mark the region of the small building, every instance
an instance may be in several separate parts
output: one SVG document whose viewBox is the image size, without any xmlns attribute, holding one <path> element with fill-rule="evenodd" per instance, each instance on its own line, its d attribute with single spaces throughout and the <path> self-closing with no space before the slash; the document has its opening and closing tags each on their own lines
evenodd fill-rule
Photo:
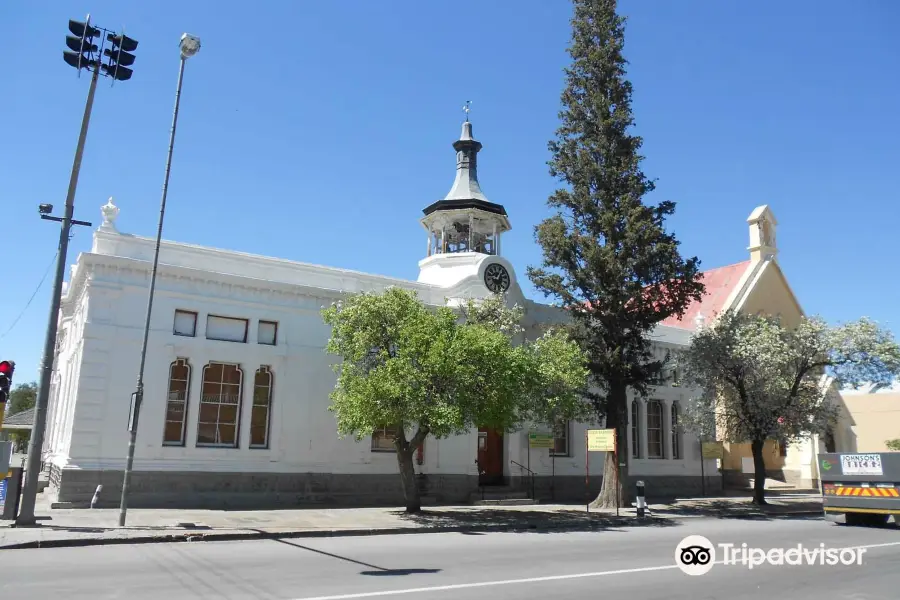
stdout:
<svg viewBox="0 0 900 600">
<path fill-rule="evenodd" d="M 886 443 L 890 440 L 900 440 L 900 381 L 896 381 L 893 385 L 869 384 L 858 389 L 844 389 L 840 391 L 847 426 L 850 430 L 852 437 L 852 451 L 864 453 L 890 451 Z"/>
<path fill-rule="evenodd" d="M 8 414 L 4 415 L 2 426 L 0 426 L 0 441 L 13 441 L 11 434 L 16 433 L 30 433 L 33 427 L 34 415 L 34 409 L 30 408 L 13 414 Z M 26 449 L 23 444 L 17 446 L 14 444 L 13 452 L 24 452 Z"/>
<path fill-rule="evenodd" d="M 335 379 L 325 347 L 330 334 L 320 310 L 349 292 L 380 291 L 394 285 L 415 291 L 424 302 L 436 306 L 500 292 L 525 309 L 526 336 L 538 336 L 542 326 L 565 318 L 559 309 L 524 298 L 515 266 L 503 256 L 501 243 L 512 224 L 505 207 L 486 198 L 477 177 L 477 159 L 481 146 L 467 120 L 454 146 L 457 172 L 449 194 L 426 207 L 420 220 L 428 241 L 416 282 L 172 241 L 162 242 L 146 360 L 144 398 L 139 424 L 129 507 L 235 507 L 402 504 L 403 495 L 389 429 L 379 430 L 360 442 L 337 436 L 334 415 L 327 410 Z M 50 494 L 57 505 L 86 506 L 98 485 L 103 485 L 99 506 L 118 505 L 128 440 L 126 428 L 136 380 L 155 240 L 117 231 L 119 208 L 110 200 L 102 209 L 103 223 L 94 233 L 91 251 L 79 254 L 62 300 L 44 453 L 50 466 Z M 590 455 L 590 489 L 586 490 L 585 428 L 601 424 L 558 423 L 552 449 L 528 448 L 528 429 L 505 435 L 483 429 L 447 439 L 427 438 L 416 462 L 424 494 L 440 502 L 465 502 L 482 487 L 510 488 L 536 478 L 535 486 L 542 497 L 578 501 L 599 492 L 604 452 Z M 673 376 L 658 384 L 650 400 L 630 400 L 630 475 L 646 481 L 649 496 L 699 495 L 704 472 L 712 489 L 718 485 L 715 460 L 701 461 L 697 439 L 681 430 L 678 418 L 690 395 Z M 654 351 L 660 356 L 683 349 L 690 341 L 690 329 L 664 324 L 653 332 Z"/>
</svg>

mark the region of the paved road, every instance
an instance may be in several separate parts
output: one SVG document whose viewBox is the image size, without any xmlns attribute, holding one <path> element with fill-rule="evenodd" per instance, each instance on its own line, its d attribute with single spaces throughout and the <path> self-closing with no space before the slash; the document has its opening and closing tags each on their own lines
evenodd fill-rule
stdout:
<svg viewBox="0 0 900 600">
<path fill-rule="evenodd" d="M 406 597 L 433 600 L 514 600 L 617 597 L 641 600 L 676 600 L 786 598 L 793 600 L 896 600 L 900 559 L 900 529 L 849 528 L 816 520 L 757 521 L 686 519 L 680 525 L 624 528 L 578 533 L 427 534 L 346 538 L 190 543 L 0 551 L 0 595 L 3 599 L 130 600 L 224 599 L 233 600 L 342 600 Z M 691 577 L 674 566 L 675 547 L 687 535 L 703 535 L 715 543 L 734 543 L 767 549 L 803 545 L 807 548 L 867 546 L 861 566 L 747 566 L 715 564 L 708 574 Z"/>
</svg>

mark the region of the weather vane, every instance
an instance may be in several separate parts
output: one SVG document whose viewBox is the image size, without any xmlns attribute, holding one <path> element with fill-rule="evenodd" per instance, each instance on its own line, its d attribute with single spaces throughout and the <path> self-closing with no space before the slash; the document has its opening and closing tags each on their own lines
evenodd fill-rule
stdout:
<svg viewBox="0 0 900 600">
<path fill-rule="evenodd" d="M 466 117 L 466 122 L 468 122 L 469 118 L 470 107 L 471 101 L 467 100 L 463 109 L 465 113 Z"/>
</svg>

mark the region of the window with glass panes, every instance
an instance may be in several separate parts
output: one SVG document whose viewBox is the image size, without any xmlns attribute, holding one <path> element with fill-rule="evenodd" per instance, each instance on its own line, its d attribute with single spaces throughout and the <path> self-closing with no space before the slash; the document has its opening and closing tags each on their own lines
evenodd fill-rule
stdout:
<svg viewBox="0 0 900 600">
<path fill-rule="evenodd" d="M 238 447 L 238 437 L 242 388 L 242 370 L 238 364 L 211 362 L 204 367 L 202 390 L 199 407 L 197 445 L 217 447 Z"/>
</svg>

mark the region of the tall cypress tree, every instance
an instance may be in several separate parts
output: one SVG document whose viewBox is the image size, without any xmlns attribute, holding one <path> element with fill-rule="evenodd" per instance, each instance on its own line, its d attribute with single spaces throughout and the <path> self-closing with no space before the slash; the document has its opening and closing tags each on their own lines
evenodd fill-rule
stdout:
<svg viewBox="0 0 900 600">
<path fill-rule="evenodd" d="M 672 315 L 682 316 L 691 301 L 699 301 L 704 290 L 697 257 L 685 260 L 680 254 L 675 236 L 664 231 L 664 219 L 674 213 L 675 202 L 645 203 L 642 199 L 656 187 L 640 170 L 642 139 L 628 132 L 634 122 L 631 107 L 632 86 L 626 78 L 626 61 L 623 56 L 625 19 L 616 13 L 616 0 L 573 0 L 572 41 L 568 50 L 573 62 L 566 70 L 567 85 L 561 97 L 560 126 L 549 146 L 554 156 L 549 163 L 551 174 L 566 185 L 547 200 L 556 214 L 536 226 L 536 237 L 543 251 L 542 268 L 529 267 L 527 274 L 537 289 L 554 298 L 571 316 L 572 334 L 588 352 L 593 385 L 600 391 L 590 397 L 600 417 L 606 417 L 606 427 L 617 429 L 617 449 L 621 464 L 629 458 L 626 430 L 628 388 L 643 396 L 664 365 L 653 359 L 648 333 L 661 321 Z M 612 453 L 607 453 L 601 492 L 594 504 L 601 507 L 625 506 L 627 467 L 619 471 Z"/>
</svg>

